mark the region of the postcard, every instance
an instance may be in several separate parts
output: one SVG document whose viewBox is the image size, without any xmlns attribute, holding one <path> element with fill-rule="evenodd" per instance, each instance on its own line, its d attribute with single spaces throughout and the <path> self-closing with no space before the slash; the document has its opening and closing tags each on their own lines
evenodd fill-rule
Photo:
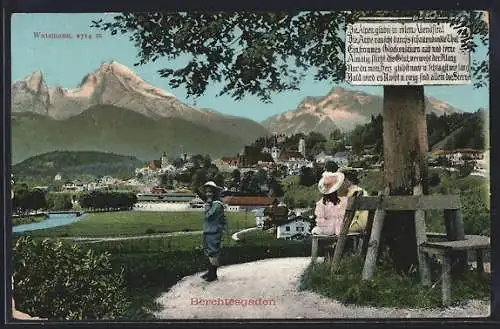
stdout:
<svg viewBox="0 0 500 329">
<path fill-rule="evenodd" d="M 15 13 L 11 21 L 12 241 L 12 321 L 251 319 L 356 319 L 489 317 L 491 304 L 489 130 L 489 25 L 487 12 L 348 12 L 240 12 L 63 13 Z"/>
</svg>

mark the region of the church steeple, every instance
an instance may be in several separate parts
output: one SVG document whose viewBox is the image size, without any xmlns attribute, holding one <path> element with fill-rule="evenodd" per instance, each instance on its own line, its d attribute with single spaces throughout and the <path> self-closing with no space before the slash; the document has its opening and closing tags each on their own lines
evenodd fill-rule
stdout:
<svg viewBox="0 0 500 329">
<path fill-rule="evenodd" d="M 166 168 L 168 165 L 168 161 L 166 152 L 163 152 L 162 156 L 161 157 L 161 168 Z"/>
</svg>

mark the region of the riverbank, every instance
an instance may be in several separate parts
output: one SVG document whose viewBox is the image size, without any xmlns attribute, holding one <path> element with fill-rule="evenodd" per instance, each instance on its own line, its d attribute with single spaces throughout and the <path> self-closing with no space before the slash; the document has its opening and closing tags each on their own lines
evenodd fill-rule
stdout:
<svg viewBox="0 0 500 329">
<path fill-rule="evenodd" d="M 44 213 L 39 213 L 41 214 L 33 214 L 25 216 L 18 216 L 12 217 L 12 226 L 22 225 L 34 223 L 37 223 L 47 219 L 49 217 L 48 215 Z"/>
</svg>

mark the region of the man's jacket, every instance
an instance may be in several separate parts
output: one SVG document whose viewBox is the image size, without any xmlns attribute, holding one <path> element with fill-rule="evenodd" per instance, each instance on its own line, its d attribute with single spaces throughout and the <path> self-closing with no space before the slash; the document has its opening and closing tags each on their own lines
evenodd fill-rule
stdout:
<svg viewBox="0 0 500 329">
<path fill-rule="evenodd" d="M 203 229 L 203 233 L 222 233 L 227 227 L 227 222 L 224 213 L 224 206 L 222 202 L 218 200 L 215 200 L 210 203 L 207 203 L 205 210 Z"/>
</svg>

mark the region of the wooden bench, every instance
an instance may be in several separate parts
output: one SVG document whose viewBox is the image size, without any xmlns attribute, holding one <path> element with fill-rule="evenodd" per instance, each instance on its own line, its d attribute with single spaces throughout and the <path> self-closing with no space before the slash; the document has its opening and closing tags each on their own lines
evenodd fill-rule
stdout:
<svg viewBox="0 0 500 329">
<path fill-rule="evenodd" d="M 333 251 L 338 240 L 338 237 L 333 235 L 316 235 L 312 235 L 311 263 L 315 263 L 317 259 L 319 250 L 320 241 L 327 241 L 327 249 L 331 249 Z M 361 247 L 362 249 L 363 243 L 363 238 L 367 235 L 363 232 L 355 232 L 347 234 L 347 239 L 353 241 L 353 249 L 357 252 L 362 252 Z M 327 258 L 331 258 L 330 256 L 326 256 Z"/>
<path fill-rule="evenodd" d="M 437 254 L 441 256 L 443 263 L 443 305 L 450 305 L 451 277 L 450 273 L 452 261 L 459 273 L 467 267 L 467 251 L 475 251 L 478 255 L 478 269 L 483 271 L 482 259 L 484 250 L 490 249 L 490 238 L 483 236 L 465 236 L 463 222 L 460 211 L 461 205 L 460 196 L 456 194 L 446 195 L 423 195 L 421 186 L 417 186 L 414 190 L 414 196 L 390 196 L 387 188 L 376 197 L 353 197 L 349 198 L 342 229 L 337 241 L 332 263 L 332 272 L 336 271 L 343 253 L 344 244 L 348 238 L 348 230 L 356 211 L 365 210 L 369 211 L 367 230 L 368 242 L 364 243 L 363 249 L 366 253 L 362 276 L 362 281 L 371 279 L 375 271 L 384 220 L 387 211 L 414 211 L 414 217 L 419 269 L 421 283 L 425 286 L 431 286 L 431 276 L 429 264 L 429 254 Z M 426 231 L 425 214 L 429 210 L 441 210 L 444 214 L 443 218 L 446 228 L 446 234 L 437 234 L 447 239 L 443 242 L 432 242 L 428 241 L 429 236 Z"/>
<path fill-rule="evenodd" d="M 490 238 L 485 236 L 475 235 L 465 235 L 463 240 L 436 242 L 426 242 L 420 245 L 420 251 L 427 255 L 427 261 L 428 263 L 429 256 L 435 255 L 441 258 L 442 266 L 442 302 L 444 306 L 449 306 L 451 303 L 451 274 L 453 259 L 456 253 L 456 252 L 471 251 L 476 252 L 477 271 L 484 272 L 483 255 L 485 251 L 490 249 Z"/>
</svg>

